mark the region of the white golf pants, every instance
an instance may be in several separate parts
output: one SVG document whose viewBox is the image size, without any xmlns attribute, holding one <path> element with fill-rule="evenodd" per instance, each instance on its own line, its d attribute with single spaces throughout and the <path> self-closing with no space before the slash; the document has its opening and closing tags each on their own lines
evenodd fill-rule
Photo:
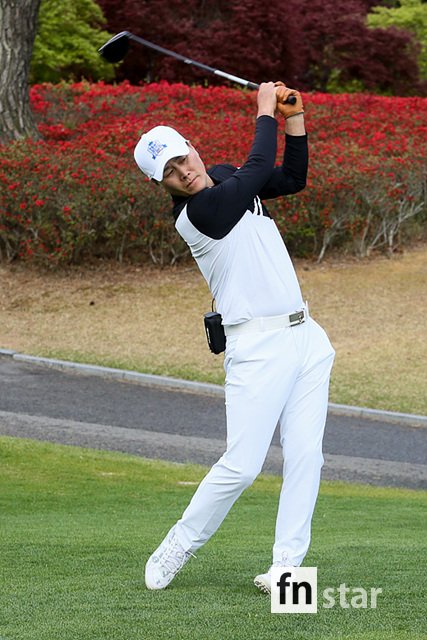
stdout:
<svg viewBox="0 0 427 640">
<path fill-rule="evenodd" d="M 318 493 L 321 469 L 323 464 L 322 443 L 327 411 L 329 379 L 335 353 L 325 332 L 313 319 L 309 318 L 303 324 L 286 328 L 228 336 L 224 365 L 226 373 L 225 391 L 227 426 L 227 444 L 225 452 L 199 485 L 189 505 L 175 527 L 176 536 L 186 550 L 195 551 L 209 539 L 219 527 L 236 499 L 255 479 L 261 470 L 277 425 L 280 424 L 280 439 L 284 457 L 282 486 L 278 510 L 273 551 L 273 562 L 284 562 L 298 567 L 306 555 L 310 542 L 312 517 Z M 257 524 L 254 520 L 254 532 Z"/>
</svg>

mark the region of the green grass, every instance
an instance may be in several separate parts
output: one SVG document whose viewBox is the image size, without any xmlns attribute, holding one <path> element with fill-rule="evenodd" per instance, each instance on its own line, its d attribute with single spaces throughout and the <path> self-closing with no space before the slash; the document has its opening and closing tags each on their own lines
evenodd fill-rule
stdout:
<svg viewBox="0 0 427 640">
<path fill-rule="evenodd" d="M 201 467 L 157 462 L 115 453 L 94 451 L 3 437 L 0 441 L 1 529 L 0 582 L 1 586 L 0 635 L 1 640 L 141 640 L 145 639 L 200 640 L 257 639 L 286 638 L 376 640 L 427 638 L 425 598 L 427 579 L 423 561 L 427 492 L 349 485 L 342 483 L 323 483 L 313 522 L 313 543 L 304 565 L 318 567 L 319 591 L 345 583 L 348 587 L 382 588 L 377 609 L 320 609 L 317 615 L 271 615 L 269 598 L 257 592 L 252 585 L 253 576 L 269 564 L 280 479 L 264 475 L 240 498 L 220 530 L 179 575 L 170 588 L 162 592 L 147 592 L 142 581 L 145 561 L 189 501 L 195 486 L 180 483 L 200 481 L 206 470 Z"/>
</svg>

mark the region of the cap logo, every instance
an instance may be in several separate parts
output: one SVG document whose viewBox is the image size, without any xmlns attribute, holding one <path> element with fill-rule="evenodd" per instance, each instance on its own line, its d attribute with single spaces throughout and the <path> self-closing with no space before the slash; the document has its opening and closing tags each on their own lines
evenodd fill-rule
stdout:
<svg viewBox="0 0 427 640">
<path fill-rule="evenodd" d="M 162 144 L 159 140 L 153 140 L 155 141 L 150 141 L 147 146 L 148 150 L 149 151 L 151 155 L 153 160 L 156 160 L 157 157 L 162 154 L 163 150 L 168 146 L 166 144 Z"/>
</svg>

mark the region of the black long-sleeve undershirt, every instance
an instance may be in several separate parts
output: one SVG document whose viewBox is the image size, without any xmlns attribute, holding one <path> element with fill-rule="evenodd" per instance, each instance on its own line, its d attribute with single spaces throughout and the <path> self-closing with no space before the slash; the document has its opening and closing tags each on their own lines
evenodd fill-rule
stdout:
<svg viewBox="0 0 427 640">
<path fill-rule="evenodd" d="M 298 192 L 305 187 L 308 164 L 307 136 L 296 136 L 286 135 L 286 144 L 282 166 L 274 167 L 277 149 L 277 121 L 268 115 L 257 118 L 255 137 L 247 161 L 238 169 L 232 165 L 224 164 L 214 166 L 207 172 L 215 184 L 212 188 L 207 188 L 188 198 L 174 197 L 174 216 L 176 220 L 183 208 L 187 203 L 187 215 L 194 226 L 203 234 L 214 239 L 220 239 L 226 236 L 252 205 L 256 195 L 265 200 Z M 264 214 L 269 215 L 264 206 Z"/>
</svg>

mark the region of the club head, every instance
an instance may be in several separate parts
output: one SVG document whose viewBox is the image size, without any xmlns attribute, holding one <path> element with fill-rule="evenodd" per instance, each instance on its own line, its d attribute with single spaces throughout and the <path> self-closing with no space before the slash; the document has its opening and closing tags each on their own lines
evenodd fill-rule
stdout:
<svg viewBox="0 0 427 640">
<path fill-rule="evenodd" d="M 116 63 L 121 61 L 127 54 L 129 47 L 129 32 L 123 31 L 113 37 L 98 50 L 99 54 L 106 60 L 111 63 Z"/>
</svg>

